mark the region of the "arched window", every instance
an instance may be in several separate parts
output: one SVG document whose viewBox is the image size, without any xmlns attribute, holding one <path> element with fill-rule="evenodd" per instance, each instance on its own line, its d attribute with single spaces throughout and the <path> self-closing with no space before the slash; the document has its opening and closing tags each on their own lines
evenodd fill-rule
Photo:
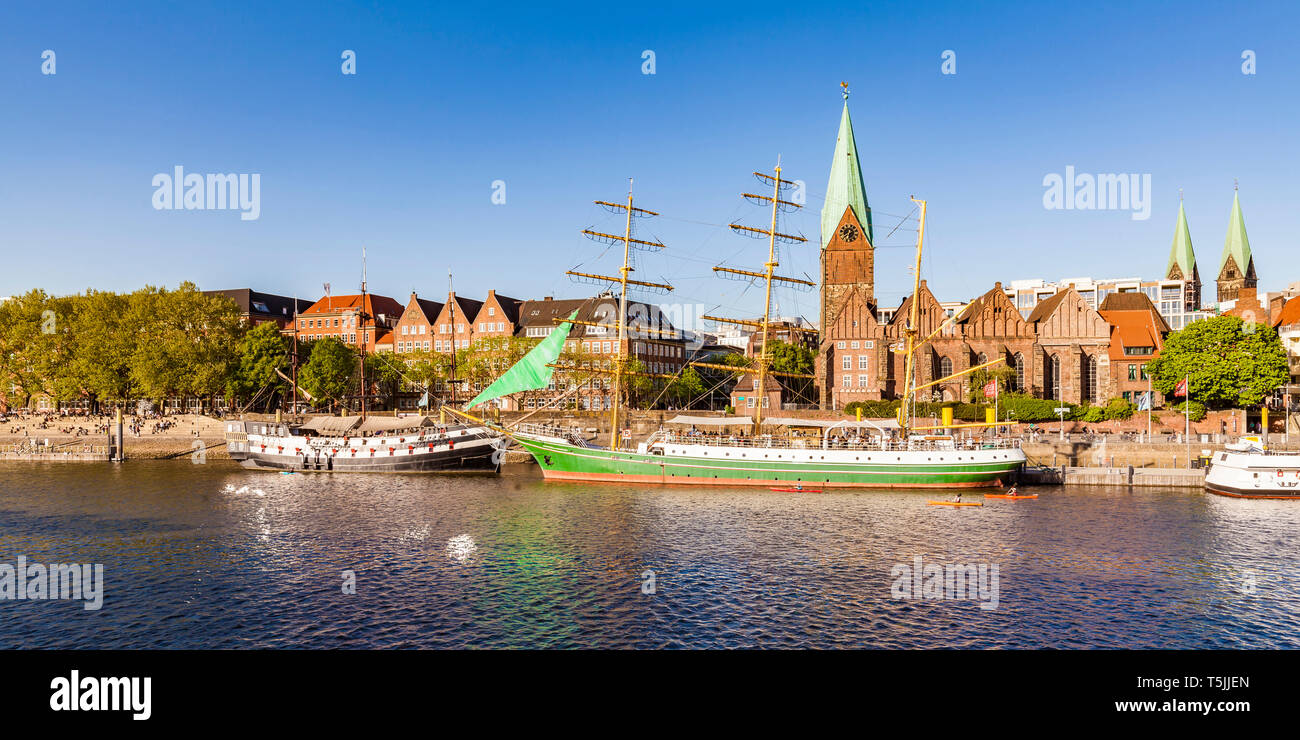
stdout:
<svg viewBox="0 0 1300 740">
<path fill-rule="evenodd" d="M 1053 354 L 1047 357 L 1044 369 L 1044 384 L 1045 398 L 1053 400 L 1060 400 L 1061 396 L 1060 379 L 1061 359 Z"/>
<path fill-rule="evenodd" d="M 1099 381 L 1097 357 L 1094 355 L 1086 358 L 1083 365 L 1084 376 L 1082 384 L 1085 402 L 1094 402 L 1098 401 L 1100 397 L 1099 388 Z"/>
<path fill-rule="evenodd" d="M 940 360 L 939 367 L 940 377 L 946 377 L 953 374 L 953 364 L 951 359 L 947 357 L 942 357 Z"/>
<path fill-rule="evenodd" d="M 1015 370 L 1015 377 L 1013 381 L 1013 386 L 1012 390 L 1021 391 L 1025 391 L 1025 367 L 1024 356 L 1020 353 L 1015 353 L 1013 360 L 1013 366 Z"/>
<path fill-rule="evenodd" d="M 986 353 L 981 352 L 977 356 L 977 365 L 982 365 L 988 363 L 988 357 Z"/>
</svg>

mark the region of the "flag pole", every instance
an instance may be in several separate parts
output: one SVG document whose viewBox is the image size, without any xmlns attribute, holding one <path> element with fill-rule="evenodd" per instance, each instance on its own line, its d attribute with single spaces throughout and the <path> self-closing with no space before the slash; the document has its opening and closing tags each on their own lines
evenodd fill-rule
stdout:
<svg viewBox="0 0 1300 740">
<path fill-rule="evenodd" d="M 1148 422 L 1146 440 L 1147 444 L 1151 442 L 1152 430 L 1152 411 L 1153 403 L 1152 380 L 1150 375 L 1146 371 L 1144 365 L 1144 372 L 1148 377 L 1148 389 L 1146 397 L 1146 401 Z"/>
<path fill-rule="evenodd" d="M 1188 468 L 1191 468 L 1190 462 L 1191 452 L 1190 425 L 1190 377 L 1188 373 L 1185 377 L 1184 391 L 1185 423 L 1185 435 L 1187 446 L 1187 450 Z"/>
</svg>

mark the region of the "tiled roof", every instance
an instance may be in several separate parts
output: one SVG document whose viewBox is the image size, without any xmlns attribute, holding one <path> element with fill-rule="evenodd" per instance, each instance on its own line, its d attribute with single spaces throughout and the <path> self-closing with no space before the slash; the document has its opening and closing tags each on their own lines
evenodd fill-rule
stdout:
<svg viewBox="0 0 1300 740">
<path fill-rule="evenodd" d="M 1300 296 L 1289 300 L 1285 303 L 1274 322 L 1274 326 L 1288 326 L 1296 324 L 1300 324 Z"/>
<path fill-rule="evenodd" d="M 1049 318 L 1068 294 L 1069 288 L 1061 290 L 1052 296 L 1038 303 L 1028 318 L 1029 323 L 1034 323 L 1044 321 Z"/>
<path fill-rule="evenodd" d="M 280 318 L 293 317 L 295 309 L 295 301 L 299 312 L 304 311 L 312 305 L 313 301 L 259 292 L 248 289 L 229 289 L 225 290 L 202 291 L 209 295 L 223 295 L 233 299 L 242 312 L 255 316 L 266 317 L 276 316 Z M 258 304 L 267 308 L 266 312 L 259 309 Z"/>
<path fill-rule="evenodd" d="M 328 296 L 319 300 L 305 311 L 304 314 L 313 314 L 334 313 L 349 309 L 361 308 L 362 300 L 361 294 L 354 295 Z M 366 294 L 366 312 L 373 316 L 381 314 L 395 318 L 400 317 L 404 309 L 402 305 L 390 297 L 371 294 Z"/>
</svg>

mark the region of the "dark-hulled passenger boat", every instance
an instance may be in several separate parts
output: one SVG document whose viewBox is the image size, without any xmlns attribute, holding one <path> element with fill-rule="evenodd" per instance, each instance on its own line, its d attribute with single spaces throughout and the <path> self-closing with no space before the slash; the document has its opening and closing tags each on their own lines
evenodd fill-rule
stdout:
<svg viewBox="0 0 1300 740">
<path fill-rule="evenodd" d="M 320 416 L 297 425 L 279 422 L 226 421 L 225 435 L 230 456 L 249 469 L 309 472 L 359 472 L 496 473 L 507 442 L 500 434 L 483 425 L 439 422 L 435 417 L 414 416 L 400 417 Z"/>
</svg>

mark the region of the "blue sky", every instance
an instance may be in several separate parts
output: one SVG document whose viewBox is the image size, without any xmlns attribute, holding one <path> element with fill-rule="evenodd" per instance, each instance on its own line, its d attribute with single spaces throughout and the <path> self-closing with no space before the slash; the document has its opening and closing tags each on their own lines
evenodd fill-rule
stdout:
<svg viewBox="0 0 1300 740">
<path fill-rule="evenodd" d="M 632 176 L 639 204 L 665 215 L 643 223 L 641 233 L 662 239 L 670 249 L 644 258 L 637 276 L 676 284 L 673 300 L 720 312 L 760 311 L 761 292 L 712 277 L 712 264 L 761 264 L 765 246 L 724 229 L 731 219 L 762 226 L 766 214 L 738 197 L 759 187 L 749 172 L 783 162 L 786 176 L 807 181 L 807 209 L 784 224 L 810 237 L 810 245 L 784 250 L 780 272 L 816 276 L 819 214 L 846 80 L 877 237 L 877 292 L 882 304 L 895 305 L 910 287 L 911 194 L 930 200 L 925 276 L 942 300 L 968 299 L 1003 281 L 1029 278 L 1163 276 L 1182 187 L 1202 275 L 1209 283 L 1217 272 L 1236 177 L 1263 290 L 1294 281 L 1300 190 L 1295 177 L 1300 51 L 1288 41 L 1300 13 L 1279 3 L 932 4 L 702 4 L 132 3 L 120 7 L 57 3 L 7 4 L 0 12 L 0 296 L 39 287 L 58 293 L 193 281 L 206 289 L 242 287 L 315 298 L 328 281 L 335 293 L 352 292 L 359 281 L 361 246 L 368 247 L 370 289 L 402 299 L 412 290 L 437 299 L 453 269 L 458 292 L 479 296 L 491 288 L 518 298 L 585 295 L 590 289 L 563 276 L 564 269 L 613 270 L 613 253 L 578 236 L 581 228 L 618 229 L 618 219 L 590 204 L 593 199 L 621 200 Z M 244 222 L 235 211 L 154 210 L 152 178 L 178 165 L 197 173 L 259 173 L 261 218 Z M 1070 166 L 1083 173 L 1150 173 L 1151 217 L 1133 221 L 1128 211 L 1045 210 L 1043 178 Z M 817 316 L 816 293 L 777 295 L 781 313 Z M 340 54 L 356 51 L 357 75 L 342 75 Z M 941 75 L 942 52 L 956 51 L 957 74 Z M 45 49 L 56 51 L 56 75 L 40 73 Z M 1256 53 L 1257 74 L 1242 75 L 1242 51 Z M 641 74 L 646 49 L 655 52 L 655 75 Z M 505 181 L 506 204 L 491 202 L 496 180 Z"/>
</svg>

